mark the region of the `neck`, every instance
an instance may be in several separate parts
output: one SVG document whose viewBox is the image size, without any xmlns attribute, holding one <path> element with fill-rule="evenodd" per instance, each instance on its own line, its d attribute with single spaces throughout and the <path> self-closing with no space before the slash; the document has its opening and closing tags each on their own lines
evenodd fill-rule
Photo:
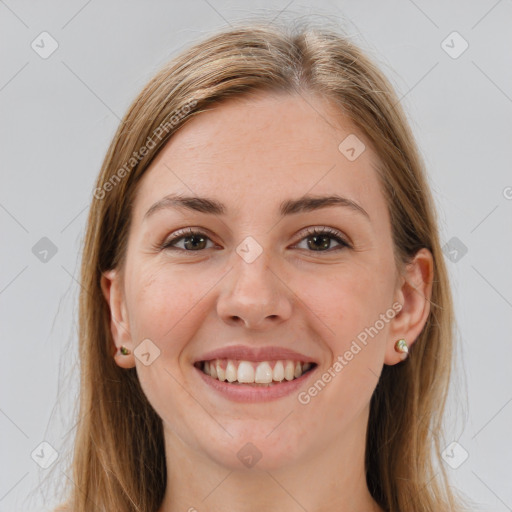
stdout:
<svg viewBox="0 0 512 512">
<path fill-rule="evenodd" d="M 359 421 L 341 435 L 335 445 L 329 445 L 307 460 L 297 461 L 288 466 L 269 469 L 258 463 L 249 470 L 222 466 L 202 452 L 195 451 L 180 440 L 174 432 L 164 426 L 167 464 L 167 485 L 163 503 L 157 512 L 200 512 L 204 510 L 211 512 L 251 512 L 255 510 L 301 512 L 383 512 L 369 493 L 366 482 L 364 464 L 366 430 Z"/>
</svg>

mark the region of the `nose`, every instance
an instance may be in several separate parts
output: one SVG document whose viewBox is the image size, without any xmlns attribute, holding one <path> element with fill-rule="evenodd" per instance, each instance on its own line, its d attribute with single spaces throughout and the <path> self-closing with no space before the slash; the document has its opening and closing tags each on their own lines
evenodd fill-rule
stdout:
<svg viewBox="0 0 512 512">
<path fill-rule="evenodd" d="M 240 325 L 252 330 L 263 330 L 274 327 L 290 318 L 293 304 L 293 293 L 287 286 L 282 276 L 270 268 L 269 261 L 264 252 L 255 261 L 248 263 L 237 255 L 234 262 L 234 268 L 223 281 L 224 287 L 218 299 L 217 306 L 217 313 L 224 322 L 230 325 Z"/>
</svg>

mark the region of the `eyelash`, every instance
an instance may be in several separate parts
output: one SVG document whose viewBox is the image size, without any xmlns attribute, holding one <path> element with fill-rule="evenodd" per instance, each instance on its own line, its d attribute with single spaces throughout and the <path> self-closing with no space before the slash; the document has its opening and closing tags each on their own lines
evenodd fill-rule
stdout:
<svg viewBox="0 0 512 512">
<path fill-rule="evenodd" d="M 305 239 L 313 236 L 326 235 L 340 244 L 340 247 L 323 251 L 307 251 L 314 253 L 326 253 L 337 252 L 346 248 L 353 248 L 346 240 L 341 237 L 339 232 L 331 228 L 327 227 L 317 228 L 316 227 L 312 229 L 307 227 L 305 235 L 296 243 L 299 243 Z M 200 252 L 203 250 L 194 251 L 178 248 L 171 246 L 181 239 L 193 237 L 203 237 L 209 240 L 212 240 L 205 233 L 191 228 L 187 228 L 178 231 L 169 239 L 163 242 L 159 247 L 159 249 L 176 250 L 189 253 Z"/>
</svg>

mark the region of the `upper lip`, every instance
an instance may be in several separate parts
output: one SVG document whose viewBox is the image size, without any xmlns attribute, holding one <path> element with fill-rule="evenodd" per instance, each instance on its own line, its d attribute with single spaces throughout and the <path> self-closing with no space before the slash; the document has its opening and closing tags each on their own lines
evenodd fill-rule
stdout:
<svg viewBox="0 0 512 512">
<path fill-rule="evenodd" d="M 217 349 L 204 354 L 197 359 L 195 363 L 202 361 L 208 361 L 218 359 L 223 359 L 242 360 L 255 362 L 260 361 L 266 361 L 289 360 L 305 362 L 316 363 L 315 359 L 290 349 L 277 346 L 273 346 L 257 348 L 240 345 L 226 347 Z"/>
</svg>

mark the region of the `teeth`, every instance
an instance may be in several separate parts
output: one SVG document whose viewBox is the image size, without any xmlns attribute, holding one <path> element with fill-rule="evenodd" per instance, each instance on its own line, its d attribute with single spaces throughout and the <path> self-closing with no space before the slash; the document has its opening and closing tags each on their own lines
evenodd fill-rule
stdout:
<svg viewBox="0 0 512 512">
<path fill-rule="evenodd" d="M 217 360 L 216 363 L 216 368 L 217 376 L 218 380 L 223 381 L 227 380 L 226 379 L 225 371 L 221 366 L 220 361 Z"/>
<path fill-rule="evenodd" d="M 292 361 L 287 361 L 285 368 L 285 379 L 289 381 L 293 380 L 294 376 L 294 369 L 295 369 L 294 365 Z"/>
<path fill-rule="evenodd" d="M 268 362 L 263 362 L 258 364 L 255 375 L 254 382 L 259 383 L 268 383 L 272 382 L 273 378 L 273 370 Z"/>
<path fill-rule="evenodd" d="M 238 382 L 243 383 L 251 383 L 255 382 L 255 372 L 253 366 L 249 363 L 245 361 L 241 361 L 238 367 L 237 378 Z M 256 382 L 260 382 L 258 380 L 258 373 L 256 373 L 256 378 Z M 259 371 L 259 365 L 257 369 Z"/>
<path fill-rule="evenodd" d="M 273 382 L 291 381 L 299 377 L 313 366 L 312 363 L 303 363 L 299 361 L 276 361 L 272 369 L 271 362 L 265 361 L 257 363 L 246 361 L 240 361 L 228 360 L 224 370 L 222 364 L 225 360 L 204 361 L 202 368 L 205 373 L 218 380 L 232 383 L 261 384 L 268 384 L 272 385 Z"/>
<path fill-rule="evenodd" d="M 273 380 L 276 381 L 280 382 L 285 379 L 284 378 L 284 367 L 282 361 L 278 361 L 274 367 L 273 374 Z"/>
<path fill-rule="evenodd" d="M 237 378 L 237 371 L 235 366 L 233 362 L 229 360 L 226 369 L 226 378 L 228 382 L 233 382 L 238 379 Z"/>
</svg>

